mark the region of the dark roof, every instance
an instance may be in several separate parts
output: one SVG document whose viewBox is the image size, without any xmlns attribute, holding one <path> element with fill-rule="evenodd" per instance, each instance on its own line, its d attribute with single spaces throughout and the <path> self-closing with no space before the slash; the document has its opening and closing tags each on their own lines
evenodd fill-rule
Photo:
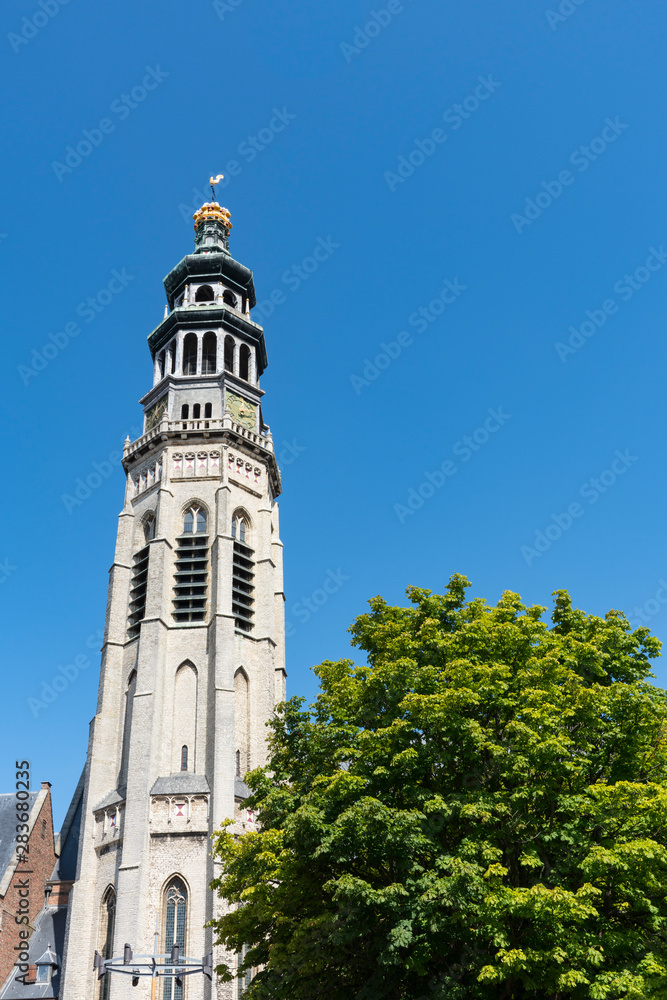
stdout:
<svg viewBox="0 0 667 1000">
<path fill-rule="evenodd" d="M 57 860 L 51 879 L 55 881 L 76 879 L 78 851 L 81 823 L 83 798 L 80 796 L 72 821 L 67 831 L 64 842 L 61 846 L 61 853 Z"/>
<path fill-rule="evenodd" d="M 197 794 L 209 794 L 210 788 L 207 779 L 202 775 L 197 775 L 187 772 L 183 772 L 165 777 L 158 778 L 151 789 L 150 795 Z"/>
<path fill-rule="evenodd" d="M 54 972 L 50 985 L 37 983 L 27 986 L 13 978 L 2 996 L 3 1000 L 33 1000 L 33 998 L 58 998 L 67 915 L 67 906 L 45 906 L 35 918 L 35 929 L 29 943 L 29 964 L 34 965 L 44 954 L 49 947 L 55 952 L 59 966 Z"/>
<path fill-rule="evenodd" d="M 250 789 L 241 778 L 235 778 L 235 798 L 239 798 L 244 799 L 252 794 Z"/>
<path fill-rule="evenodd" d="M 4 874 L 12 858 L 16 844 L 16 807 L 17 801 L 14 793 L 0 794 L 0 880 Z M 27 803 L 31 812 L 38 795 L 38 791 L 29 792 Z"/>
<path fill-rule="evenodd" d="M 105 809 L 124 801 L 124 796 L 121 795 L 118 790 L 114 790 L 107 795 L 98 805 L 94 807 L 93 812 L 97 812 L 100 810 Z"/>
</svg>

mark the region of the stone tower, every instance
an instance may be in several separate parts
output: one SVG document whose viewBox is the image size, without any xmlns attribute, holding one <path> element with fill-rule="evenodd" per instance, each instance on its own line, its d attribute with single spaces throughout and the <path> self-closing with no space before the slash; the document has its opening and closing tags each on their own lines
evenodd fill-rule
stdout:
<svg viewBox="0 0 667 1000">
<path fill-rule="evenodd" d="M 183 988 L 161 979 L 154 994 L 150 978 L 133 988 L 127 975 L 109 974 L 98 984 L 92 968 L 95 949 L 108 957 L 122 955 L 125 941 L 138 953 L 152 953 L 156 928 L 160 953 L 179 943 L 182 953 L 199 959 L 211 949 L 212 931 L 203 928 L 221 907 L 207 886 L 215 874 L 209 837 L 226 818 L 235 818 L 239 832 L 254 827 L 254 815 L 243 807 L 245 773 L 265 761 L 266 722 L 285 695 L 283 580 L 277 504 L 281 481 L 269 428 L 264 422 L 259 380 L 267 364 L 263 329 L 250 318 L 255 296 L 252 272 L 229 255 L 230 213 L 213 200 L 195 214 L 195 252 L 184 257 L 164 279 L 167 301 L 164 318 L 148 338 L 153 364 L 153 385 L 143 398 L 144 432 L 135 442 L 126 441 L 123 462 L 127 482 L 110 579 L 97 711 L 90 728 L 78 865 L 68 920 L 62 996 L 70 1000 L 163 1000 L 204 1000 L 237 997 L 238 983 L 223 986 L 198 974 L 187 978 Z M 225 957 L 217 951 L 214 966 Z"/>
</svg>

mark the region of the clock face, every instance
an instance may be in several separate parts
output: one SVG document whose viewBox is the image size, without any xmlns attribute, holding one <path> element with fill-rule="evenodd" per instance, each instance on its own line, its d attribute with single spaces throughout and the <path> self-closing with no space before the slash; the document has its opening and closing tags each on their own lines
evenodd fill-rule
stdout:
<svg viewBox="0 0 667 1000">
<path fill-rule="evenodd" d="M 146 413 L 146 433 L 153 429 L 160 421 L 167 407 L 167 396 L 165 395 L 152 406 Z"/>
<path fill-rule="evenodd" d="M 255 430 L 256 426 L 257 404 L 252 403 L 230 392 L 227 392 L 226 399 L 228 407 L 233 417 L 237 422 L 251 430 Z"/>
</svg>

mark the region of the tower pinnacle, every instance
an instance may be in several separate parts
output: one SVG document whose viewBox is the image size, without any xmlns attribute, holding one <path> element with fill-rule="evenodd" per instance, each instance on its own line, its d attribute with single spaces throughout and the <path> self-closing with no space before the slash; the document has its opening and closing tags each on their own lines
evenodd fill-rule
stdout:
<svg viewBox="0 0 667 1000">
<path fill-rule="evenodd" d="M 229 234 L 232 228 L 229 211 L 223 207 L 215 200 L 215 187 L 225 175 L 220 174 L 210 178 L 212 201 L 201 206 L 193 216 L 195 223 L 195 253 L 223 252 L 229 254 Z"/>
</svg>

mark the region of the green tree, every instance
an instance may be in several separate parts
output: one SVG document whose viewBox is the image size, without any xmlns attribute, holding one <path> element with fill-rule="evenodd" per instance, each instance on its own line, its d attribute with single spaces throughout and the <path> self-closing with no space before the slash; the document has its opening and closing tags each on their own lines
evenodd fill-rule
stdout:
<svg viewBox="0 0 667 1000">
<path fill-rule="evenodd" d="M 214 850 L 223 872 L 213 884 L 231 910 L 214 924 L 219 941 L 237 953 L 247 946 L 245 967 L 262 967 L 246 996 L 286 1000 L 445 1000 L 667 998 L 667 704 L 664 692 L 650 683 L 650 658 L 659 655 L 659 643 L 645 627 L 632 631 L 622 612 L 610 611 L 604 619 L 573 609 L 567 592 L 557 591 L 551 626 L 542 619 L 546 608 L 524 606 L 517 595 L 506 592 L 495 607 L 464 597 L 468 582 L 457 574 L 440 597 L 420 588 L 407 591 L 413 607 L 391 607 L 378 597 L 350 629 L 354 644 L 367 653 L 367 667 L 345 660 L 317 666 L 321 694 L 308 712 L 299 698 L 287 701 L 271 724 L 269 765 L 247 776 L 262 830 L 236 838 L 224 830 L 216 836 Z"/>
</svg>

